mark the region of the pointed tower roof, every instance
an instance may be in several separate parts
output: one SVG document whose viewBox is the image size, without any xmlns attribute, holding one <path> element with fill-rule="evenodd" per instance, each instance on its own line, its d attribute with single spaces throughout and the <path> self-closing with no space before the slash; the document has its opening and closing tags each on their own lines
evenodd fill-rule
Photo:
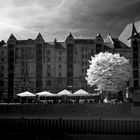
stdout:
<svg viewBox="0 0 140 140">
<path fill-rule="evenodd" d="M 138 21 L 131 23 L 127 24 L 119 36 L 119 38 L 118 39 L 125 44 L 130 47 L 131 47 L 131 40 L 130 40 L 132 37 L 132 35 L 138 36 L 139 38 L 139 34 L 138 33 L 140 32 L 139 29 L 140 25 L 140 21 Z M 135 35 L 136 33 L 137 31 L 137 35 Z M 132 30 L 133 28 L 133 32 Z"/>
<path fill-rule="evenodd" d="M 69 36 L 73 37 L 71 31 L 69 35 Z"/>
<path fill-rule="evenodd" d="M 101 33 L 100 35 L 100 31 L 96 36 L 97 37 L 101 37 L 102 39 Z"/>
<path fill-rule="evenodd" d="M 58 42 L 57 41 L 56 37 L 54 40 L 54 43 Z"/>
<path fill-rule="evenodd" d="M 10 38 L 14 38 L 16 37 L 12 34 L 11 33 Z"/>
<path fill-rule="evenodd" d="M 98 41 L 104 42 L 102 41 L 104 41 L 100 33 L 100 32 L 97 34 L 95 39 Z"/>
<path fill-rule="evenodd" d="M 105 44 L 111 48 L 114 48 L 114 42 L 110 34 L 108 34 L 106 38 L 104 40 Z"/>
<path fill-rule="evenodd" d="M 73 39 L 73 36 L 71 32 L 70 33 L 68 36 L 68 37 L 72 37 Z"/>
<path fill-rule="evenodd" d="M 43 38 L 40 32 L 39 33 L 37 36 L 37 38 Z"/>
<path fill-rule="evenodd" d="M 39 33 L 36 38 L 36 40 L 43 40 L 44 42 L 44 40 L 40 32 Z"/>
<path fill-rule="evenodd" d="M 134 21 L 132 24 L 132 30 L 131 35 L 128 39 L 127 37 L 128 42 L 130 38 L 131 39 L 133 37 L 138 37 L 139 35 L 135 26 Z"/>
<path fill-rule="evenodd" d="M 66 42 L 74 42 L 74 39 L 72 33 L 70 31 L 70 33 L 67 37 L 65 41 Z"/>
<path fill-rule="evenodd" d="M 16 38 L 12 33 L 9 38 L 10 39 L 16 39 Z"/>
<path fill-rule="evenodd" d="M 132 32 L 131 37 L 136 36 L 134 35 L 138 35 L 138 33 L 135 26 L 134 22 L 133 21 L 132 28 Z"/>
<path fill-rule="evenodd" d="M 7 41 L 8 42 L 12 40 L 16 40 L 16 38 L 12 33 Z"/>
</svg>

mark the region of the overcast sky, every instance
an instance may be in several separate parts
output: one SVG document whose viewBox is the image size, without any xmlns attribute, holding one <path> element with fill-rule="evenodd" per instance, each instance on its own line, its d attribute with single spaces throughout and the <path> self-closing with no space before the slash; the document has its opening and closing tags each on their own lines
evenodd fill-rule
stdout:
<svg viewBox="0 0 140 140">
<path fill-rule="evenodd" d="M 41 33 L 46 41 L 53 41 L 56 37 L 58 41 L 65 40 L 67 36 L 71 31 L 75 38 L 94 38 L 99 31 L 103 37 L 110 33 L 112 37 L 118 37 L 118 36 L 126 25 L 127 24 L 133 21 L 133 19 L 138 20 L 140 19 L 140 0 L 0 0 L 0 40 L 4 39 L 6 42 L 12 32 L 16 37 L 18 39 L 36 38 L 38 32 L 42 32 Z"/>
</svg>

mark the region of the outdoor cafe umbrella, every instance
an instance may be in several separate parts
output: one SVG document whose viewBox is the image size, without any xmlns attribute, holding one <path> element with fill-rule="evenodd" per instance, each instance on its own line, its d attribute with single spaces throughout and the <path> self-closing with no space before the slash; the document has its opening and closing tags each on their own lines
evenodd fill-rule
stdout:
<svg viewBox="0 0 140 140">
<path fill-rule="evenodd" d="M 35 97 L 36 95 L 28 91 L 24 92 L 17 94 L 17 96 L 24 97 Z"/>
<path fill-rule="evenodd" d="M 35 97 L 36 95 L 28 91 L 25 91 L 27 92 L 23 92 L 18 94 L 15 94 L 20 97 L 20 101 L 21 99 L 21 97 L 27 97 L 27 101 L 29 97 Z"/>
<path fill-rule="evenodd" d="M 90 94 L 86 91 L 82 89 L 80 89 L 72 94 L 74 95 L 72 96 L 86 96 Z"/>
<path fill-rule="evenodd" d="M 64 89 L 64 90 L 61 91 L 57 93 L 57 95 L 62 96 L 67 95 L 68 96 L 73 94 L 69 91 Z"/>
<path fill-rule="evenodd" d="M 36 95 L 40 96 L 49 97 L 55 96 L 56 95 L 47 91 L 43 91 L 43 92 L 36 93 Z"/>
<path fill-rule="evenodd" d="M 37 94 L 40 100 L 40 97 L 45 97 L 45 101 L 46 99 L 46 97 L 54 97 L 56 95 L 47 91 L 43 91 L 43 92 L 36 93 L 36 96 Z"/>
<path fill-rule="evenodd" d="M 86 99 L 87 97 L 89 94 L 88 92 L 82 89 L 80 89 L 78 90 L 71 95 L 74 97 L 75 97 L 75 99 L 79 100 L 80 103 L 80 100 L 79 99 Z M 82 100 L 82 102 L 83 102 L 83 101 Z M 85 97 L 86 97 L 86 98 L 85 98 Z"/>
</svg>

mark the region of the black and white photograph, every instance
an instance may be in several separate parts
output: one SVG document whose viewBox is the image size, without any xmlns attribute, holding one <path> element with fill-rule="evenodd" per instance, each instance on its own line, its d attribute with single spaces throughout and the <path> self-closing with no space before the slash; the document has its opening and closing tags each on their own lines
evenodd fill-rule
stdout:
<svg viewBox="0 0 140 140">
<path fill-rule="evenodd" d="M 140 140 L 140 0 L 0 0 L 0 93 L 0 139 L 3 140 L 92 140 Z"/>
</svg>

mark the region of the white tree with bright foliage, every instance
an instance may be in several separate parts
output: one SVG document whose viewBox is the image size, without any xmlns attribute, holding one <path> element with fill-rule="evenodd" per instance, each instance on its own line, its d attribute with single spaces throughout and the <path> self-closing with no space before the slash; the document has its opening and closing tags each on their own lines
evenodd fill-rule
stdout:
<svg viewBox="0 0 140 140">
<path fill-rule="evenodd" d="M 98 90 L 103 91 L 114 93 L 120 91 L 126 87 L 126 84 L 130 79 L 132 75 L 131 64 L 130 66 L 129 60 L 121 56 L 119 55 L 121 54 L 114 54 L 106 52 L 104 53 L 100 53 L 94 56 L 96 57 L 91 57 L 91 61 L 89 61 L 90 63 L 89 68 L 87 71 L 87 75 L 86 79 L 88 84 L 91 86 L 96 85 Z"/>
</svg>

